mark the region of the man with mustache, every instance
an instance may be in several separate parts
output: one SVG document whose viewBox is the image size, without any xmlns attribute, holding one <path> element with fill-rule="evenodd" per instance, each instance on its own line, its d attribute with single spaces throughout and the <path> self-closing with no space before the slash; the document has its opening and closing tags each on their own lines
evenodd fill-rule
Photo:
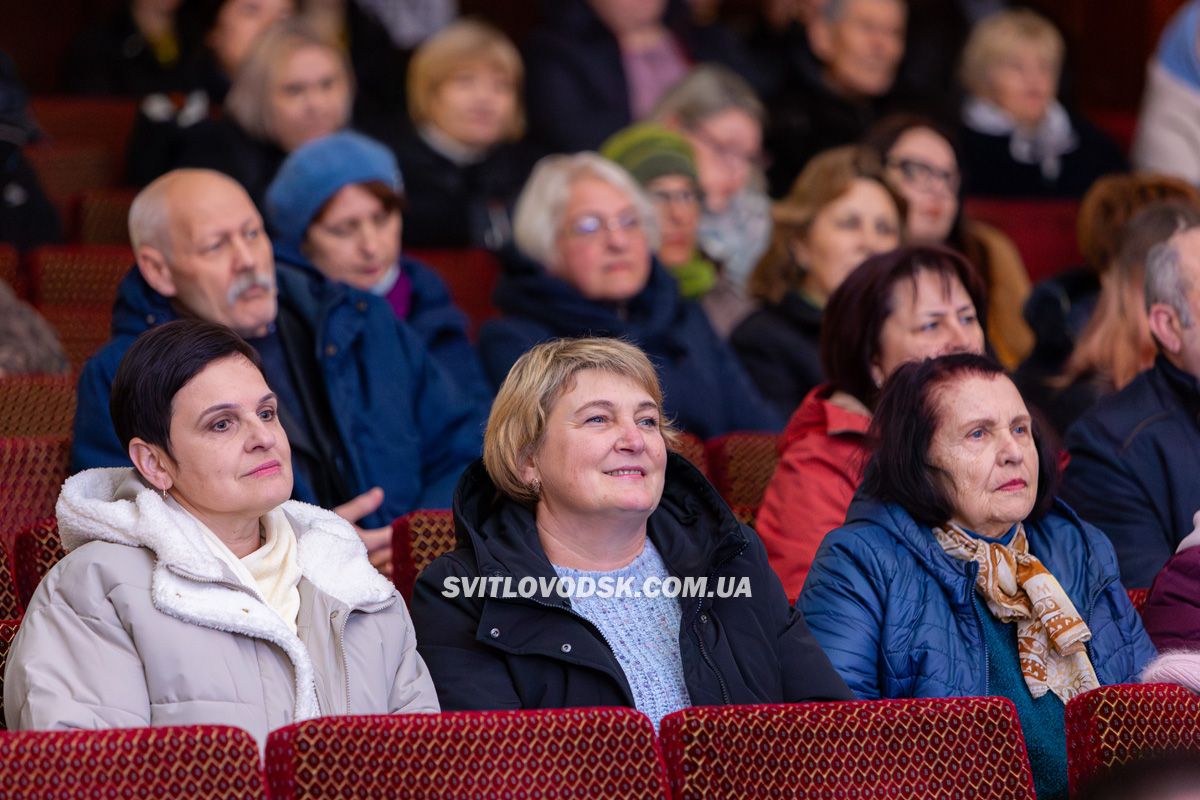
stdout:
<svg viewBox="0 0 1200 800">
<path fill-rule="evenodd" d="M 213 170 L 178 170 L 169 172 L 142 190 L 131 207 L 129 225 L 137 263 L 120 287 L 114 309 L 113 340 L 86 364 L 80 376 L 72 453 L 72 470 L 130 464 L 109 418 L 108 401 L 113 376 L 124 352 L 140 333 L 177 317 L 196 317 L 228 326 L 252 344 L 262 357 L 268 382 L 280 399 L 280 416 L 291 444 L 296 498 L 338 510 L 347 519 L 378 530 L 363 533 L 370 547 L 384 560 L 390 520 L 417 507 L 448 507 L 460 471 L 481 452 L 482 409 L 457 389 L 383 299 L 324 279 L 319 274 L 281 265 L 277 271 L 261 216 L 240 184 Z"/>
</svg>

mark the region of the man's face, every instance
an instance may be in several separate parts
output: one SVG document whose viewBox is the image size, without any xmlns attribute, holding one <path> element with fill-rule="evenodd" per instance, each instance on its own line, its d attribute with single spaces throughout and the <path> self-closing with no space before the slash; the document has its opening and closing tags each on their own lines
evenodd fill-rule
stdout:
<svg viewBox="0 0 1200 800">
<path fill-rule="evenodd" d="M 1200 229 L 1193 229 L 1176 235 L 1176 246 L 1180 254 L 1180 267 L 1185 284 L 1188 288 L 1185 299 L 1191 314 L 1191 324 L 1187 327 L 1180 326 L 1179 331 L 1180 342 L 1178 352 L 1173 354 L 1172 360 L 1185 371 L 1200 379 Z"/>
<path fill-rule="evenodd" d="M 840 92 L 855 97 L 878 97 L 890 90 L 905 48 L 906 8 L 902 0 L 846 0 L 841 17 L 835 21 L 818 20 L 812 28 L 813 46 L 819 58 L 825 63 L 827 80 Z"/>
<path fill-rule="evenodd" d="M 170 277 L 167 294 L 198 318 L 228 326 L 243 336 L 252 338 L 264 335 L 278 313 L 272 250 L 261 217 L 246 193 L 232 180 L 216 175 L 191 176 L 177 184 L 167 198 L 169 221 L 170 249 L 164 256 Z"/>
</svg>

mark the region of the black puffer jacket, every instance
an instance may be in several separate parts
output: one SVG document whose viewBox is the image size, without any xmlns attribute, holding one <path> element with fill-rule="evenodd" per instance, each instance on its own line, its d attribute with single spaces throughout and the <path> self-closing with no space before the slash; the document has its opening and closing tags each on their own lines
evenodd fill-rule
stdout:
<svg viewBox="0 0 1200 800">
<path fill-rule="evenodd" d="M 631 690 L 616 658 L 595 626 L 571 610 L 569 601 L 554 595 L 537 599 L 443 596 L 447 578 L 510 577 L 513 589 L 523 576 L 553 578 L 556 574 L 538 540 L 533 511 L 501 496 L 478 461 L 462 477 L 454 499 L 458 549 L 437 559 L 418 579 L 412 606 L 420 652 L 433 677 L 443 710 L 634 706 Z M 648 521 L 648 534 L 673 576 L 709 576 L 710 589 L 716 578 L 748 579 L 753 597 L 683 599 L 679 643 L 687 688 L 693 705 L 705 705 L 852 699 L 852 695 L 810 633 L 800 614 L 790 605 L 780 583 L 768 564 L 763 546 L 751 529 L 739 523 L 705 478 L 683 458 L 670 455 L 663 499 Z"/>
</svg>

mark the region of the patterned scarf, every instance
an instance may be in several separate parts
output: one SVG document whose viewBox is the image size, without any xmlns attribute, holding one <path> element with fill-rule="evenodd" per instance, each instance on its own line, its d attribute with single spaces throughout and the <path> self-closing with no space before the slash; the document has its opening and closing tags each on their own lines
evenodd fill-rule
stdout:
<svg viewBox="0 0 1200 800">
<path fill-rule="evenodd" d="M 1004 623 L 1015 622 L 1017 626 L 1018 654 L 1026 685 L 1035 699 L 1044 696 L 1049 689 L 1064 703 L 1079 694 L 1100 686 L 1084 646 L 1092 635 L 1060 584 L 1036 557 L 1030 554 L 1023 524 L 1019 526 L 1009 546 L 974 538 L 951 522 L 946 529 L 935 527 L 932 534 L 946 553 L 957 559 L 979 564 L 976 587 L 991 613 Z"/>
</svg>

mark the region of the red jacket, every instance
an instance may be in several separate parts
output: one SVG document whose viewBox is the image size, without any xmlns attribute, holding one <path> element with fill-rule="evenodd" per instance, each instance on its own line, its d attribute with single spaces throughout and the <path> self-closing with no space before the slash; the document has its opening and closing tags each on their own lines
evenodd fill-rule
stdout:
<svg viewBox="0 0 1200 800">
<path fill-rule="evenodd" d="M 866 408 L 847 394 L 834 392 L 830 386 L 820 385 L 808 394 L 795 412 L 780 439 L 781 457 L 756 518 L 755 528 L 766 547 L 770 564 L 779 576 L 789 597 L 793 599 L 799 595 L 818 548 L 826 533 L 842 525 L 852 498 L 860 483 L 869 453 L 866 448 L 866 434 L 871 418 Z"/>
</svg>

